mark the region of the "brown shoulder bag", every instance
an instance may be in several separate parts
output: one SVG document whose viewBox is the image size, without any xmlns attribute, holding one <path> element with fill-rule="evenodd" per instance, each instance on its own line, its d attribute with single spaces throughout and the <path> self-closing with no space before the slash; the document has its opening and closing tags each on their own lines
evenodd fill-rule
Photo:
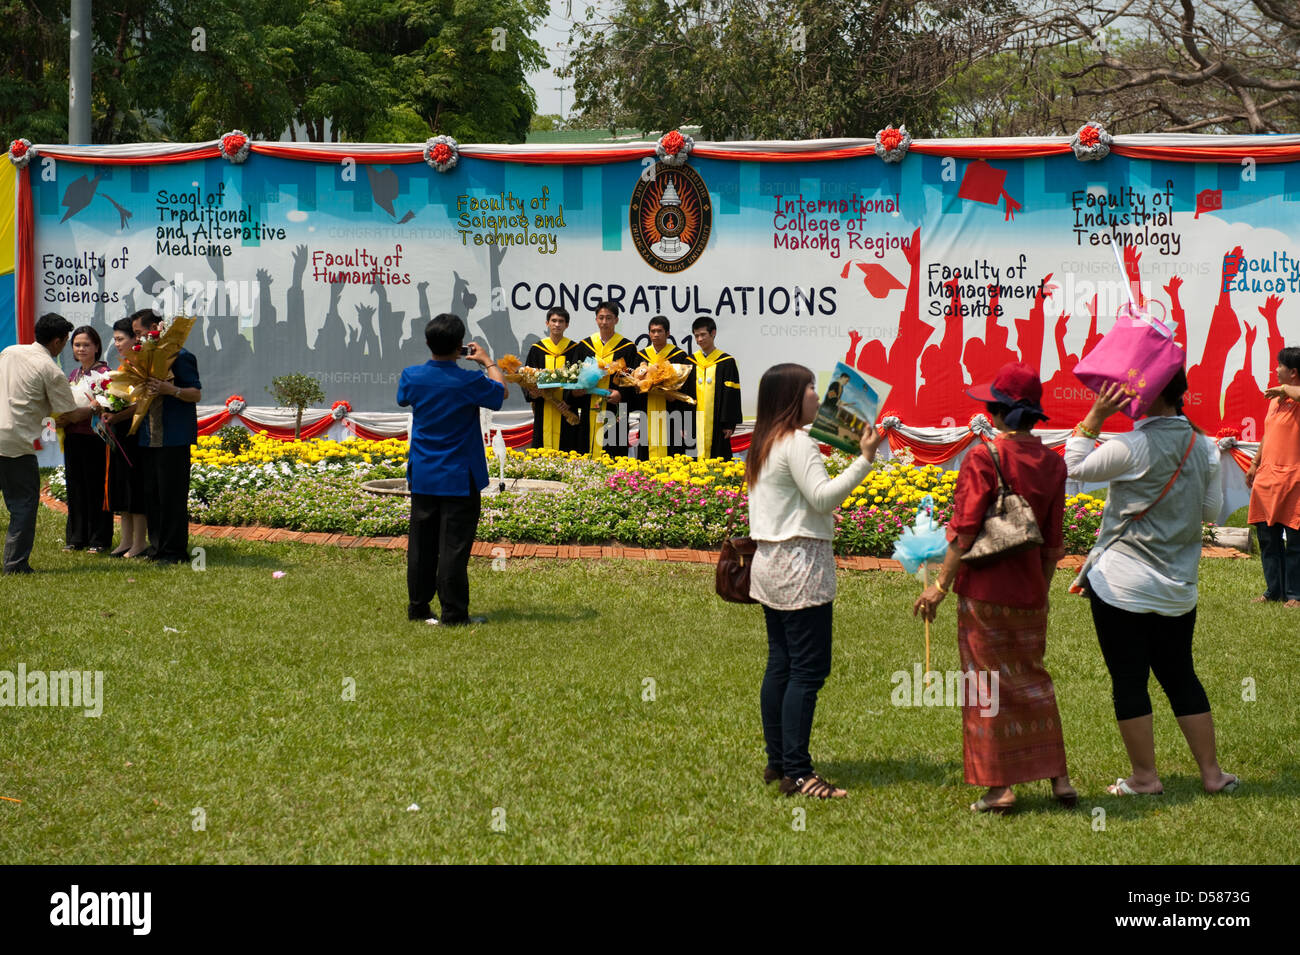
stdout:
<svg viewBox="0 0 1300 955">
<path fill-rule="evenodd" d="M 1043 538 L 1031 506 L 1024 498 L 1009 487 L 1001 470 L 998 453 L 994 442 L 985 442 L 993 460 L 999 483 L 997 496 L 987 511 L 983 525 L 973 545 L 960 559 L 976 566 L 996 560 L 1019 551 L 1042 545 Z"/>
</svg>

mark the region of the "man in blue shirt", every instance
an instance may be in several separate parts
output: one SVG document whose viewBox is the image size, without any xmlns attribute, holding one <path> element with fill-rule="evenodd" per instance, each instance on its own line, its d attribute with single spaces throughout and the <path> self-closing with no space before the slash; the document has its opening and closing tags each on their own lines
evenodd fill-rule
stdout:
<svg viewBox="0 0 1300 955">
<path fill-rule="evenodd" d="M 403 370 L 397 393 L 397 404 L 412 408 L 413 417 L 408 470 L 411 495 L 411 513 L 408 543 L 408 620 L 432 619 L 430 602 L 436 592 L 441 604 L 441 625 L 463 625 L 484 620 L 469 618 L 468 562 L 480 515 L 480 492 L 489 482 L 478 408 L 500 409 L 506 394 L 503 374 L 484 349 L 472 342 L 461 355 L 466 326 L 458 316 L 443 313 L 430 320 L 424 334 L 433 360 Z M 456 362 L 462 356 L 479 363 L 486 374 L 459 367 Z"/>
</svg>

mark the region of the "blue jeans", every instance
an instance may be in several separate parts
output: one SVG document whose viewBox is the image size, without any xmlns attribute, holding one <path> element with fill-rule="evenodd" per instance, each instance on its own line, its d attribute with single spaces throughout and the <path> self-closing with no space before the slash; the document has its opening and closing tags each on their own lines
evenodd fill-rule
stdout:
<svg viewBox="0 0 1300 955">
<path fill-rule="evenodd" d="M 813 607 L 784 612 L 763 606 L 769 645 L 769 655 L 760 695 L 762 719 L 769 766 L 792 778 L 806 777 L 814 771 L 808 748 L 817 696 L 831 669 L 832 602 Z"/>
<path fill-rule="evenodd" d="M 1300 600 L 1300 530 L 1288 528 L 1281 524 L 1255 523 L 1266 585 L 1265 598 L 1272 601 Z"/>
</svg>

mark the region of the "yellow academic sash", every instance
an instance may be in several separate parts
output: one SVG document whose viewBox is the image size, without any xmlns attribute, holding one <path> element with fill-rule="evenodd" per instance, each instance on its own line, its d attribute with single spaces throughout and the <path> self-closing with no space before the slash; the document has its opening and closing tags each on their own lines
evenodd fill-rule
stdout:
<svg viewBox="0 0 1300 955">
<path fill-rule="evenodd" d="M 710 458 L 712 449 L 713 421 L 715 410 L 715 394 L 717 382 L 716 366 L 722 361 L 731 357 L 719 349 L 715 349 L 710 355 L 706 356 L 698 351 L 692 358 L 697 367 L 696 378 L 696 439 L 699 459 Z"/>
<path fill-rule="evenodd" d="M 605 396 L 592 395 L 590 401 L 589 434 L 590 443 L 589 452 L 597 456 L 603 448 L 600 442 L 602 429 L 599 419 L 600 412 L 605 408 Z M 585 341 L 593 351 L 599 362 L 606 363 L 612 360 L 615 351 L 626 339 L 617 333 L 606 343 L 601 340 L 598 332 Z M 600 388 L 610 388 L 610 375 L 604 375 L 596 385 Z"/>
<path fill-rule="evenodd" d="M 662 394 L 652 391 L 647 394 L 647 434 L 642 436 L 642 443 L 648 450 L 650 459 L 667 457 L 668 426 L 666 419 L 666 399 Z M 646 362 L 653 364 L 669 355 L 676 347 L 668 342 L 660 353 L 649 346 L 639 353 Z"/>
<path fill-rule="evenodd" d="M 563 420 L 559 409 L 550 401 L 543 401 L 543 447 L 559 450 L 561 425 Z M 562 337 L 559 343 L 553 343 L 548 336 L 536 343 L 546 353 L 545 366 L 548 370 L 556 370 L 566 364 L 565 354 L 574 344 L 566 337 Z"/>
</svg>

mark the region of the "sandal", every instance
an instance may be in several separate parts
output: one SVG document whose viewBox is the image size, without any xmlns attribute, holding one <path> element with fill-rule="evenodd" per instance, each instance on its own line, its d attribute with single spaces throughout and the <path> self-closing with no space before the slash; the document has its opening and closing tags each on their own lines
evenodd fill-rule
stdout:
<svg viewBox="0 0 1300 955">
<path fill-rule="evenodd" d="M 1006 815 L 1011 813 L 1015 808 L 1015 802 L 1005 803 L 988 803 L 982 795 L 975 803 L 971 804 L 970 809 L 971 813 L 986 813 L 1000 815 Z"/>
<path fill-rule="evenodd" d="M 808 776 L 799 778 L 783 777 L 780 784 L 780 792 L 786 796 L 801 795 L 819 799 L 843 798 L 847 796 L 847 791 L 834 786 L 814 772 Z"/>
<path fill-rule="evenodd" d="M 1122 778 L 1117 778 L 1116 783 L 1107 787 L 1107 792 L 1112 795 L 1119 796 L 1137 796 L 1141 795 L 1150 796 L 1156 796 L 1163 795 L 1163 789 L 1153 792 L 1148 793 L 1135 790 Z"/>
<path fill-rule="evenodd" d="M 766 785 L 783 778 L 783 772 L 768 765 L 763 772 L 763 782 Z"/>
</svg>

